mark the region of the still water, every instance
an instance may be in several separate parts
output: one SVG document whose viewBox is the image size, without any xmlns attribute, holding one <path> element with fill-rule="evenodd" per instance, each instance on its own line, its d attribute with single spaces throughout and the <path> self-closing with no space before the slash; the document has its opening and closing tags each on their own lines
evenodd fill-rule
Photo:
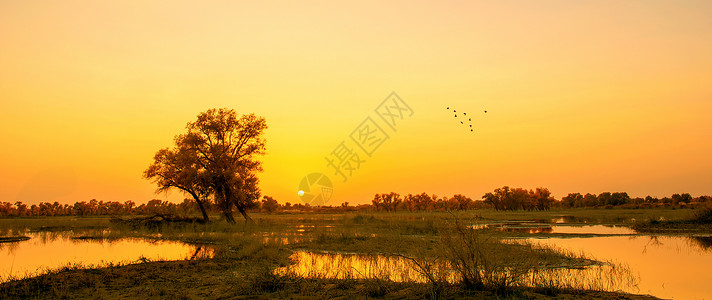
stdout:
<svg viewBox="0 0 712 300">
<path fill-rule="evenodd" d="M 652 295 L 661 298 L 688 299 L 712 299 L 712 250 L 709 237 L 607 236 L 609 237 L 575 238 L 561 238 L 531 239 L 531 241 L 584 253 L 596 259 L 612 261 L 627 265 L 639 278 L 638 287 L 624 288 L 626 292 Z"/>
<path fill-rule="evenodd" d="M 11 277 L 21 277 L 43 273 L 49 270 L 60 268 L 69 264 L 80 264 L 86 266 L 99 266 L 111 263 L 130 263 L 143 261 L 170 260 L 178 260 L 212 256 L 211 249 L 172 241 L 151 241 L 143 239 L 128 239 L 112 240 L 74 239 L 73 233 L 51 233 L 44 232 L 27 234 L 31 239 L 24 241 L 0 244 L 0 283 Z"/>
<path fill-rule="evenodd" d="M 397 282 L 408 282 L 429 283 L 428 278 L 415 264 L 412 260 L 399 256 L 332 253 L 322 253 L 302 251 L 298 251 L 290 257 L 295 263 L 286 267 L 276 269 L 274 273 L 282 275 L 291 275 L 308 278 L 345 279 L 371 279 L 375 278 Z M 560 286 L 569 288 L 614 291 L 621 290 L 636 284 L 638 279 L 628 269 L 619 265 L 602 264 L 604 265 L 594 265 L 584 268 L 554 268 L 531 270 L 518 279 L 517 283 L 526 286 L 543 286 L 540 282 L 556 283 Z M 436 279 L 454 283 L 458 282 L 458 275 L 445 265 L 436 263 L 431 265 L 432 273 Z"/>
<path fill-rule="evenodd" d="M 551 269 L 528 275 L 529 280 L 521 283 L 530 286 L 536 285 L 535 281 L 555 281 L 574 288 L 597 289 L 612 291 L 622 291 L 638 294 L 647 294 L 662 298 L 683 299 L 712 299 L 712 274 L 712 238 L 708 237 L 596 236 L 590 237 L 556 238 L 528 238 L 523 240 L 573 251 L 597 260 L 611 263 L 576 269 Z M 391 256 L 336 253 L 318 253 L 299 251 L 291 257 L 295 264 L 275 270 L 282 274 L 291 273 L 298 276 L 315 278 L 378 278 L 402 281 L 427 282 L 426 278 L 417 272 L 412 262 L 404 258 Z M 454 281 L 455 275 L 451 272 L 446 272 L 447 281 Z M 584 229 L 573 229 L 577 233 Z M 624 229 L 619 233 L 628 234 Z"/>
<path fill-rule="evenodd" d="M 297 251 L 290 257 L 296 264 L 274 270 L 278 274 L 291 274 L 302 277 L 315 278 L 358 279 L 365 279 L 376 278 L 400 282 L 426 282 L 426 278 L 414 269 L 411 261 L 400 257 L 392 256 L 334 253 L 324 253 L 301 251 Z"/>
<path fill-rule="evenodd" d="M 492 229 L 500 231 L 534 234 L 544 233 L 549 234 L 570 234 L 593 235 L 634 235 L 638 233 L 630 227 L 610 225 L 580 225 L 576 226 L 568 225 L 554 225 L 546 223 L 539 223 L 531 221 L 505 221 L 503 222 L 495 222 L 475 224 L 471 228 L 478 229 Z"/>
</svg>

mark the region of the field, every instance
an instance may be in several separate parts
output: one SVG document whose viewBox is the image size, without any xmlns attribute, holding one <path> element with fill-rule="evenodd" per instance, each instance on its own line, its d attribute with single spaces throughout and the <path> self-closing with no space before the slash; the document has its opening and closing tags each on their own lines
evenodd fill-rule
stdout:
<svg viewBox="0 0 712 300">
<path fill-rule="evenodd" d="M 549 270 L 565 268 L 577 269 L 589 265 L 604 265 L 580 254 L 523 243 L 502 242 L 523 235 L 519 232 L 505 232 L 487 229 L 472 230 L 470 226 L 474 223 L 520 220 L 536 220 L 540 223 L 554 223 L 559 222 L 632 226 L 658 220 L 670 221 L 689 219 L 695 210 L 653 209 L 574 209 L 537 212 L 503 212 L 491 210 L 475 210 L 459 212 L 387 212 L 333 214 L 299 213 L 252 214 L 255 224 L 241 223 L 229 225 L 212 215 L 213 222 L 206 224 L 160 224 L 156 226 L 135 226 L 111 221 L 109 217 L 88 217 L 0 218 L 0 237 L 17 237 L 28 231 L 55 232 L 72 232 L 83 239 L 99 241 L 133 238 L 179 241 L 211 249 L 210 254 L 190 260 L 172 261 L 143 261 L 138 263 L 97 266 L 68 265 L 39 276 L 13 279 L 0 285 L 0 298 L 112 298 L 142 295 L 187 299 L 248 297 L 277 298 L 346 297 L 421 298 L 425 299 L 470 297 L 485 298 L 588 298 L 611 297 L 626 299 L 649 298 L 645 296 L 609 292 L 612 286 L 586 283 L 572 274 L 567 282 L 545 276 L 537 277 L 531 274 L 545 274 Z M 374 266 L 400 262 L 399 270 L 380 270 L 375 273 L 350 275 L 306 270 L 304 265 L 293 265 L 296 252 L 313 259 L 312 264 L 321 264 L 320 255 L 327 255 L 331 258 L 356 257 Z M 411 273 L 407 280 L 395 280 L 394 273 Z M 442 271 L 445 264 L 456 271 Z M 619 279 L 626 280 L 624 273 Z"/>
</svg>

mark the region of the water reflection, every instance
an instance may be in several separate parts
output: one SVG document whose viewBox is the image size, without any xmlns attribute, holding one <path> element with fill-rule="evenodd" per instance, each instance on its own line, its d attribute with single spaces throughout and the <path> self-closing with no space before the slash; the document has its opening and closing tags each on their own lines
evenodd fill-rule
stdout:
<svg viewBox="0 0 712 300">
<path fill-rule="evenodd" d="M 637 234 L 637 232 L 629 227 L 621 226 L 590 225 L 584 226 L 553 226 L 551 233 L 560 234 L 587 234 L 610 235 L 630 235 Z"/>
<path fill-rule="evenodd" d="M 297 251 L 290 258 L 296 263 L 286 267 L 276 269 L 275 273 L 281 275 L 290 275 L 308 278 L 341 279 L 371 279 L 375 278 L 397 282 L 409 282 L 428 283 L 428 279 L 422 274 L 412 260 L 397 256 L 310 252 L 304 251 Z M 533 269 L 519 278 L 515 285 L 538 287 L 557 287 L 614 291 L 635 286 L 637 279 L 625 266 L 610 264 L 602 264 L 570 269 L 564 268 L 553 268 Z M 459 282 L 459 276 L 445 263 L 436 263 L 433 267 L 435 276 L 451 283 Z"/>
<path fill-rule="evenodd" d="M 640 275 L 639 287 L 622 289 L 627 292 L 649 294 L 660 298 L 701 299 L 712 295 L 712 287 L 709 283 L 709 271 L 712 267 L 712 256 L 709 250 L 704 246 L 710 241 L 709 237 L 696 238 L 662 236 L 658 237 L 642 236 L 608 236 L 604 237 L 580 238 L 563 238 L 527 239 L 550 246 L 554 246 L 572 250 L 576 252 L 583 252 L 590 256 L 600 260 L 608 260 L 618 262 L 629 266 L 632 271 Z"/>
<path fill-rule="evenodd" d="M 698 247 L 699 249 L 712 252 L 712 236 L 705 236 L 703 237 L 689 237 L 688 240 L 689 240 L 691 245 Z"/>
<path fill-rule="evenodd" d="M 475 225 L 474 229 L 484 229 L 484 228 L 507 232 L 517 232 L 533 234 L 540 233 L 549 233 L 553 230 L 551 225 L 541 223 L 537 223 L 534 221 L 507 221 L 503 222 L 496 222 L 483 224 L 479 224 Z"/>
<path fill-rule="evenodd" d="M 137 239 L 115 239 L 111 240 L 99 239 L 73 239 L 74 232 L 40 232 L 26 234 L 32 238 L 26 241 L 0 244 L 0 282 L 4 281 L 11 277 L 20 277 L 30 275 L 35 275 L 44 270 L 55 269 L 70 264 L 79 264 L 87 266 L 100 266 L 108 264 L 127 263 L 163 260 L 174 260 L 208 258 L 214 255 L 213 249 L 209 247 L 190 245 L 178 242 L 169 241 Z"/>
<path fill-rule="evenodd" d="M 296 231 L 300 233 L 311 232 L 315 231 L 316 229 L 323 228 L 327 231 L 333 231 L 334 229 L 334 225 L 318 225 L 302 224 L 298 224 L 300 225 L 296 225 Z"/>
<path fill-rule="evenodd" d="M 472 225 L 473 229 L 489 229 L 506 232 L 513 232 L 533 234 L 570 234 L 603 235 L 633 235 L 638 233 L 630 227 L 610 225 L 552 225 L 543 223 L 539 223 L 535 221 L 503 221 L 499 222 L 484 223 Z"/>
<path fill-rule="evenodd" d="M 305 236 L 304 232 L 262 232 L 262 240 L 264 244 L 276 244 L 284 246 L 285 245 L 299 243 L 308 241 L 313 240 L 313 238 Z"/>
<path fill-rule="evenodd" d="M 290 258 L 296 263 L 286 267 L 276 269 L 275 273 L 280 275 L 291 274 L 297 276 L 308 278 L 353 279 L 367 279 L 376 278 L 398 282 L 427 282 L 426 278 L 413 268 L 412 262 L 401 257 L 378 255 L 347 254 L 335 253 L 318 253 L 314 252 L 298 251 L 293 254 Z"/>
<path fill-rule="evenodd" d="M 554 218 L 550 219 L 550 223 L 558 224 L 575 223 L 588 223 L 593 220 L 590 219 L 592 218 L 578 216 L 564 215 L 559 215 Z"/>
<path fill-rule="evenodd" d="M 267 236 L 269 237 L 264 237 L 262 238 L 263 244 L 275 244 L 283 246 L 291 244 L 301 243 L 307 241 L 311 240 L 313 239 L 308 239 L 301 237 L 276 236 L 275 236 Z"/>
</svg>

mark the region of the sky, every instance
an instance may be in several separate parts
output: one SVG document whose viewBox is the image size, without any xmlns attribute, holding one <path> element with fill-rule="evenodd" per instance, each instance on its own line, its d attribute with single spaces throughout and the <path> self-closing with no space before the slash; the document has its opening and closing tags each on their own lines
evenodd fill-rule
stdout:
<svg viewBox="0 0 712 300">
<path fill-rule="evenodd" d="M 498 187 L 549 188 L 557 198 L 570 193 L 628 192 L 632 197 L 649 195 L 661 197 L 687 192 L 695 196 L 712 194 L 712 17 L 712 1 L 354 1 L 20 1 L 0 0 L 0 201 L 34 203 L 45 201 L 68 203 L 91 200 L 147 202 L 153 198 L 179 202 L 185 197 L 178 192 L 155 194 L 156 186 L 141 176 L 158 150 L 172 145 L 174 136 L 185 132 L 185 125 L 209 108 L 231 108 L 242 114 L 254 113 L 267 118 L 267 154 L 262 157 L 264 172 L 260 174 L 262 193 L 283 202 L 299 203 L 299 181 L 309 173 L 322 172 L 333 181 L 332 205 L 370 203 L 375 193 L 427 193 L 442 196 L 461 194 L 477 199 Z M 389 136 L 367 155 L 352 142 L 352 133 L 370 119 Z M 344 179 L 326 164 L 343 142 L 346 149 L 360 153 L 361 164 Z M 409 109 L 393 128 L 386 126 L 376 109 L 394 92 Z M 451 110 L 465 111 L 471 120 L 462 125 Z"/>
</svg>

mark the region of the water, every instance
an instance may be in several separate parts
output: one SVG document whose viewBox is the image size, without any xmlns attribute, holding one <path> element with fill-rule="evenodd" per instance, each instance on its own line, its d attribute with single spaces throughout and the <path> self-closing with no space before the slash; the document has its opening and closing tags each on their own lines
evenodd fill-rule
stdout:
<svg viewBox="0 0 712 300">
<path fill-rule="evenodd" d="M 611 277 L 610 267 L 602 266 L 592 266 L 581 269 L 556 269 L 540 272 L 534 276 L 545 276 L 549 281 L 553 278 L 578 287 L 617 290 L 639 294 L 648 294 L 663 298 L 688 299 L 712 299 L 712 286 L 709 273 L 712 268 L 712 237 L 706 236 L 687 237 L 673 236 L 652 236 L 630 235 L 636 233 L 627 227 L 595 225 L 573 226 L 559 223 L 549 224 L 534 221 L 530 222 L 501 222 L 496 225 L 506 228 L 547 228 L 552 233 L 572 235 L 564 239 L 560 236 L 546 238 L 541 236 L 519 239 L 543 244 L 584 254 L 588 257 L 602 261 L 608 261 L 627 266 L 637 279 L 637 285 L 609 285 L 600 283 L 620 279 Z M 211 257 L 210 249 L 169 241 L 153 241 L 142 239 L 100 240 L 72 239 L 82 235 L 73 232 L 27 233 L 31 240 L 0 244 L 0 283 L 10 276 L 20 276 L 36 274 L 72 263 L 101 266 L 110 263 L 129 263 L 147 260 L 174 260 L 189 259 L 194 256 Z M 292 257 L 296 264 L 284 268 L 276 269 L 276 273 L 290 273 L 305 277 L 340 278 L 378 278 L 399 281 L 427 282 L 426 278 L 416 270 L 410 260 L 396 256 L 301 252 L 296 252 Z M 297 230 L 293 235 L 283 236 L 264 235 L 265 239 L 284 238 L 283 245 L 302 241 L 303 233 Z M 454 273 L 440 268 L 446 280 L 455 281 Z M 92 236 L 101 232 L 81 232 Z M 592 234 L 583 238 L 576 234 Z M 305 226 L 296 229 L 311 229 Z"/>
<path fill-rule="evenodd" d="M 100 266 L 112 263 L 131 263 L 143 261 L 170 260 L 178 260 L 212 256 L 212 250 L 209 248 L 169 241 L 151 241 L 143 239 L 98 240 L 92 239 L 73 239 L 75 235 L 71 232 L 57 233 L 40 232 L 27 234 L 32 239 L 24 241 L 0 244 L 0 283 L 11 277 L 20 277 L 41 274 L 47 270 L 56 269 L 70 264 L 81 264 L 87 266 Z"/>
<path fill-rule="evenodd" d="M 516 232 L 534 234 L 559 234 L 612 235 L 634 235 L 638 233 L 629 227 L 612 225 L 608 226 L 604 225 L 567 225 L 560 223 L 555 223 L 556 225 L 545 223 L 540 223 L 532 221 L 504 221 L 502 222 L 496 222 L 476 224 L 472 226 L 475 229 L 482 229 L 486 228 L 509 232 Z"/>
<path fill-rule="evenodd" d="M 552 230 L 551 233 L 556 234 L 585 234 L 608 235 L 633 235 L 637 233 L 636 231 L 628 227 L 620 226 L 589 225 L 584 226 L 552 226 Z"/>
<path fill-rule="evenodd" d="M 531 280 L 538 281 L 558 282 L 563 286 L 625 292 L 639 294 L 647 294 L 662 298 L 687 299 L 712 299 L 712 287 L 710 273 L 712 269 L 712 237 L 632 236 L 594 236 L 592 237 L 548 238 L 527 238 L 523 240 L 585 254 L 587 257 L 612 264 L 575 269 L 551 269 L 538 272 L 533 277 L 531 273 L 526 277 L 530 280 L 522 283 L 532 286 Z M 399 281 L 428 282 L 426 278 L 420 274 L 410 260 L 396 256 L 306 252 L 300 251 L 291 257 L 295 264 L 275 270 L 281 274 L 291 273 L 298 276 L 314 278 L 378 278 Z M 445 272 L 445 278 L 451 282 L 456 278 L 452 272 Z"/>
<path fill-rule="evenodd" d="M 609 236 L 605 237 L 579 238 L 561 238 L 529 239 L 532 241 L 576 251 L 581 251 L 599 260 L 606 260 L 618 262 L 629 266 L 631 270 L 639 275 L 638 288 L 623 289 L 627 292 L 647 294 L 662 298 L 689 299 L 712 299 L 712 287 L 710 273 L 712 269 L 712 248 L 710 248 L 710 237 L 700 237 L 694 238 L 686 237 L 620 236 Z"/>
<path fill-rule="evenodd" d="M 290 258 L 296 263 L 286 267 L 276 269 L 274 273 L 282 275 L 292 275 L 307 278 L 346 279 L 371 279 L 375 278 L 397 282 L 406 282 L 429 283 L 429 279 L 411 259 L 399 256 L 373 255 L 338 253 L 323 253 L 303 251 L 297 251 Z M 529 286 L 542 286 L 541 282 L 551 283 L 556 282 L 559 286 L 572 288 L 614 291 L 634 285 L 636 281 L 630 270 L 622 266 L 605 264 L 573 269 L 557 268 L 544 269 L 526 272 L 518 280 L 519 284 Z M 431 273 L 436 279 L 454 283 L 458 282 L 458 275 L 449 268 L 447 263 L 419 260 L 421 267 L 430 266 Z"/>
<path fill-rule="evenodd" d="M 376 278 L 398 282 L 427 282 L 426 278 L 414 269 L 411 261 L 402 257 L 378 255 L 372 255 L 337 253 L 324 253 L 301 251 L 297 251 L 290 257 L 295 263 L 295 264 L 275 270 L 275 273 L 284 275 L 290 273 L 297 276 L 312 278 L 345 279 L 365 279 Z"/>
</svg>

